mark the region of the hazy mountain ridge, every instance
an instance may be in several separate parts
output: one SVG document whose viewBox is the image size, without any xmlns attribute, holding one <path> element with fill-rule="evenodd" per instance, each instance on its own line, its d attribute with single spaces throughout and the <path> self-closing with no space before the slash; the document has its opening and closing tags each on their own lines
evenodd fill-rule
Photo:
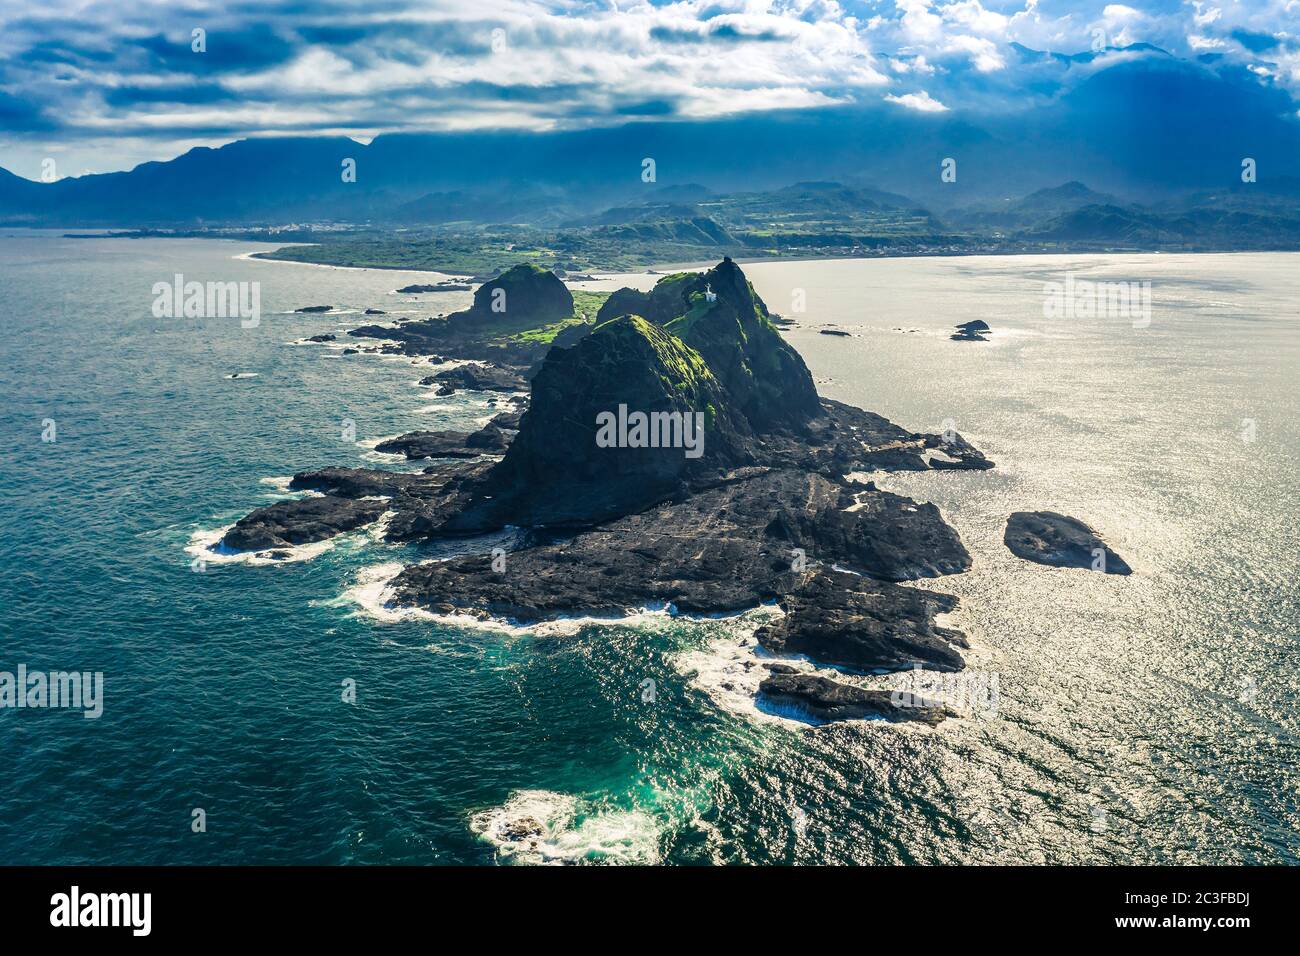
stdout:
<svg viewBox="0 0 1300 956">
<path fill-rule="evenodd" d="M 489 276 L 522 257 L 561 272 L 640 269 L 659 263 L 698 261 L 722 254 L 746 258 L 977 254 L 1126 250 L 1173 251 L 1300 250 L 1300 180 L 1279 180 L 1268 185 L 1242 184 L 1235 188 L 1188 194 L 1150 205 L 1125 202 L 1075 181 L 1023 195 L 935 213 L 901 195 L 827 182 L 730 195 L 709 193 L 696 203 L 666 202 L 651 194 L 643 204 L 625 204 L 557 226 L 507 221 L 512 204 L 504 197 L 489 198 L 481 214 L 471 194 L 459 193 L 424 201 L 441 204 L 426 223 L 414 219 L 395 224 L 301 226 L 261 230 L 242 227 L 139 231 L 125 235 L 183 235 L 311 245 L 291 245 L 260 256 L 329 265 L 427 270 Z M 498 214 L 496 223 L 475 223 L 464 216 Z"/>
<path fill-rule="evenodd" d="M 1052 60 L 1058 71 L 1086 77 L 1055 98 L 1014 115 L 980 116 L 861 106 L 742 115 L 708 122 L 658 121 L 553 133 L 506 131 L 381 134 L 367 145 L 342 137 L 245 140 L 112 174 L 36 183 L 0 171 L 0 222 L 16 225 L 166 229 L 322 244 L 277 252 L 283 258 L 337 264 L 495 272 L 525 248 L 541 265 L 566 270 L 631 267 L 734 255 L 877 255 L 1119 248 L 1185 250 L 1290 249 L 1300 243 L 1300 117 L 1287 93 L 1233 67 L 1180 60 L 1160 50 L 1128 47 L 1124 62 L 1099 69 L 1092 53 Z M 1252 160 L 1258 182 L 1241 182 L 1245 160 Z"/>
<path fill-rule="evenodd" d="M 870 184 L 941 213 L 1080 179 L 1105 196 L 1153 204 L 1192 190 L 1227 188 L 1239 179 L 1243 157 L 1257 160 L 1260 183 L 1297 172 L 1300 124 L 1292 98 L 1250 74 L 1176 59 L 1159 51 L 1136 51 L 1134 60 L 1100 70 L 1057 98 L 1014 115 L 982 116 L 858 106 L 751 114 L 706 122 L 649 121 L 614 127 L 547 133 L 512 131 L 384 134 L 365 145 L 344 137 L 241 140 L 216 149 L 198 147 L 170 161 L 143 164 L 130 171 L 39 183 L 0 174 L 0 219 L 9 223 L 79 227 L 193 227 L 203 223 L 267 226 L 296 221 L 375 222 L 524 222 L 553 226 L 654 197 L 663 203 L 698 204 L 712 193 L 764 193 L 828 179 L 854 189 Z M 956 181 L 940 178 L 942 160 L 956 160 Z M 355 161 L 355 182 L 344 181 L 344 164 Z M 729 229 L 737 225 L 722 216 L 710 216 Z"/>
</svg>

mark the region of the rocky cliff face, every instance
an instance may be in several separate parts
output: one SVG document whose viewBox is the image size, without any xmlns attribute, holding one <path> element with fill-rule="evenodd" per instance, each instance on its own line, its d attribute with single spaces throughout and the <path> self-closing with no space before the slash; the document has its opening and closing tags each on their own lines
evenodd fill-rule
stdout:
<svg viewBox="0 0 1300 956">
<path fill-rule="evenodd" d="M 557 275 L 526 262 L 516 266 L 478 287 L 471 308 L 447 316 L 403 323 L 397 326 L 369 325 L 350 330 L 348 334 L 355 337 L 384 339 L 398 344 L 387 347 L 406 354 L 455 356 L 468 358 L 502 360 L 525 367 L 542 355 L 549 346 L 539 343 L 508 343 L 511 333 L 561 322 L 573 318 L 575 309 L 572 295 Z M 495 340 L 495 348 L 485 347 Z"/>
<path fill-rule="evenodd" d="M 699 273 L 685 272 L 666 276 L 660 279 L 652 290 L 645 292 L 630 288 L 623 288 L 613 293 L 598 312 L 597 321 L 604 321 L 628 314 L 639 315 L 661 325 L 666 325 L 674 319 L 685 314 L 690 308 L 689 296 L 692 292 L 703 291 L 704 287 Z"/>
<path fill-rule="evenodd" d="M 528 263 L 513 266 L 494 279 L 481 285 L 475 293 L 473 305 L 469 310 L 449 316 L 446 321 L 448 334 L 474 334 L 484 326 L 507 325 L 520 327 L 561 321 L 572 316 L 574 311 L 573 297 L 562 281 L 551 272 Z"/>
<path fill-rule="evenodd" d="M 727 393 L 735 411 L 744 416 L 756 432 L 800 428 L 823 413 L 809 371 L 800 356 L 784 340 L 771 321 L 767 308 L 739 268 L 729 257 L 704 274 L 682 273 L 664 277 L 649 294 L 626 288 L 613 294 L 601 309 L 600 316 L 607 319 L 619 314 L 638 314 L 663 326 L 701 354 Z"/>
<path fill-rule="evenodd" d="M 625 316 L 602 324 L 571 348 L 553 348 L 533 380 L 530 406 L 520 423 L 520 432 L 493 476 L 494 491 L 483 513 L 510 514 L 510 523 L 587 524 L 644 508 L 676 492 L 688 477 L 721 471 L 747 463 L 748 425 L 732 412 L 726 394 L 699 354 L 657 325 L 637 316 Z"/>
<path fill-rule="evenodd" d="M 706 273 L 667 276 L 648 294 L 624 289 L 617 307 L 639 305 L 659 317 L 678 312 L 665 326 L 635 314 L 606 320 L 570 347 L 552 347 L 533 378 L 530 406 L 503 461 L 480 482 L 465 486 L 466 499 L 445 516 L 447 532 L 470 533 L 508 525 L 587 527 L 690 494 L 745 467 L 821 470 L 847 474 L 856 467 L 928 468 L 924 454 L 933 436 L 915 436 L 869 413 L 820 401 L 804 361 L 782 338 L 741 270 L 728 258 Z M 684 427 L 698 417 L 704 432 L 698 449 Z M 602 415 L 616 431 L 615 441 L 601 441 Z M 973 462 L 957 461 L 963 468 L 985 464 L 972 448 Z M 432 517 L 432 528 L 445 518 Z"/>
<path fill-rule="evenodd" d="M 869 412 L 819 398 L 804 362 L 780 337 L 763 303 L 734 262 L 725 260 L 707 273 L 666 276 L 649 294 L 624 289 L 611 298 L 601 320 L 550 346 L 532 378 L 529 409 L 518 420 L 507 410 L 479 433 L 414 432 L 386 446 L 435 462 L 418 475 L 329 468 L 295 475 L 294 487 L 321 491 L 324 497 L 274 505 L 246 517 L 227 535 L 226 548 L 254 548 L 321 539 L 387 516 L 386 538 L 397 541 L 457 538 L 514 526 L 522 531 L 504 566 L 497 564 L 483 539 L 457 557 L 409 566 L 391 583 L 395 605 L 532 622 L 575 613 L 615 613 L 664 601 L 690 613 L 729 613 L 776 601 L 786 613 L 754 634 L 766 653 L 802 659 L 800 665 L 772 664 L 757 691 L 771 707 L 805 713 L 816 721 L 869 717 L 934 723 L 950 714 L 941 703 L 910 709 L 831 672 L 809 673 L 807 661 L 863 672 L 897 670 L 917 664 L 948 672 L 962 669 L 965 637 L 937 620 L 957 605 L 952 597 L 894 583 L 960 572 L 970 567 L 970 556 L 938 510 L 848 478 L 853 472 L 984 469 L 993 465 L 960 436 L 915 434 Z M 487 284 L 454 323 L 542 322 L 570 316 L 573 303 L 555 276 L 524 265 Z M 493 339 L 477 333 L 449 340 L 464 357 L 482 359 Z M 409 324 L 396 331 L 418 353 L 429 346 Z M 495 290 L 503 290 L 509 321 L 492 311 Z M 495 378 L 474 369 L 472 386 L 495 387 Z M 519 426 L 513 440 L 500 428 Z"/>
<path fill-rule="evenodd" d="M 757 432 L 800 427 L 822 413 L 813 379 L 799 354 L 786 343 L 770 320 L 767 308 L 738 267 L 728 258 L 698 279 L 702 288 L 689 294 L 691 310 L 670 322 L 666 328 L 700 353 L 731 398 Z"/>
</svg>

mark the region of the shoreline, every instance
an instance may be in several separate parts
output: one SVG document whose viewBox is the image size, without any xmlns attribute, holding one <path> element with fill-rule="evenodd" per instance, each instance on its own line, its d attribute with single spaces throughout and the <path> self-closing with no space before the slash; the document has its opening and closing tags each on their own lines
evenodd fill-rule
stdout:
<svg viewBox="0 0 1300 956">
<path fill-rule="evenodd" d="M 1300 255 L 1300 249 L 1238 250 L 1138 250 L 1100 250 L 986 251 L 962 253 L 955 252 L 850 256 L 787 256 L 733 257 L 734 262 L 744 265 L 760 265 L 776 263 L 858 261 L 870 261 L 888 259 L 948 259 L 1093 256 L 1213 256 L 1236 255 Z M 681 271 L 693 271 L 711 266 L 714 260 L 705 260 L 665 263 L 649 266 L 646 270 Z"/>
<path fill-rule="evenodd" d="M 468 273 L 444 272 L 433 270 L 412 269 L 394 266 L 348 266 L 325 263 L 316 263 L 276 257 L 267 253 L 252 251 L 231 256 L 234 260 L 254 262 L 270 262 L 346 271 L 362 271 L 409 272 L 421 275 L 432 275 L 458 279 L 469 279 L 473 276 Z M 278 248 L 284 248 L 289 245 L 318 245 L 320 244 L 292 243 Z"/>
<path fill-rule="evenodd" d="M 891 259 L 950 259 L 1090 256 L 1214 256 L 1237 255 L 1300 255 L 1300 248 L 1223 249 L 1101 248 L 1019 248 L 918 252 L 908 248 L 865 255 L 746 255 L 739 251 L 720 248 L 699 259 L 641 262 L 630 268 L 611 267 L 595 264 L 579 270 L 583 274 L 600 273 L 609 278 L 634 275 L 661 275 L 681 271 L 699 271 L 709 268 L 719 255 L 730 255 L 737 264 L 754 265 L 782 262 L 822 262 Z M 253 240 L 246 237 L 163 235 L 139 236 L 123 231 L 96 235 L 59 232 L 54 238 L 97 239 L 148 238 L 165 239 L 200 239 L 243 243 L 253 241 L 276 247 L 268 250 L 248 250 L 232 256 L 235 260 L 273 262 L 338 270 L 404 272 L 422 276 L 431 275 L 466 281 L 480 274 L 471 270 L 437 269 L 385 264 L 349 265 L 306 261 L 278 256 L 278 252 L 286 248 L 309 246 L 322 247 L 329 243 L 298 241 Z"/>
<path fill-rule="evenodd" d="M 792 263 L 883 260 L 888 259 L 948 259 L 1095 256 L 1213 256 L 1236 255 L 1300 255 L 1300 249 L 1234 250 L 1200 250 L 1118 249 L 1082 250 L 1023 250 L 919 253 L 901 252 L 896 254 L 828 256 L 822 255 L 733 257 L 733 261 L 743 265 L 759 265 L 788 262 Z M 436 275 L 462 279 L 473 279 L 473 274 L 466 272 L 446 272 L 429 269 L 379 265 L 357 266 L 310 262 L 250 252 L 233 257 L 248 261 L 274 262 L 339 270 L 408 272 L 423 275 Z M 711 267 L 715 259 L 694 260 L 652 263 L 633 269 L 608 269 L 597 266 L 582 270 L 583 274 L 595 276 L 592 281 L 631 275 L 661 275 L 687 271 L 703 271 Z"/>
</svg>

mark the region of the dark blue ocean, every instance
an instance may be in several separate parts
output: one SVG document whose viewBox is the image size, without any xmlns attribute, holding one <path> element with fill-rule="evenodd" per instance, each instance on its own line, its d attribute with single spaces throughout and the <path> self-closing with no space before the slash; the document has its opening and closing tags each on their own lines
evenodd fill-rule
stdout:
<svg viewBox="0 0 1300 956">
<path fill-rule="evenodd" d="M 327 269 L 238 258 L 259 246 L 204 240 L 71 239 L 12 231 L 0 237 L 0 669 L 103 672 L 103 716 L 89 721 L 76 709 L 0 709 L 0 864 L 633 862 L 638 863 L 1297 862 L 1300 850 L 1297 624 L 1297 368 L 1296 257 L 1210 257 L 1160 274 L 1157 318 L 1146 340 L 1093 329 L 1045 328 L 1031 288 L 1051 263 L 968 260 L 762 265 L 750 274 L 776 312 L 794 285 L 809 287 L 810 313 L 789 333 L 827 394 L 883 412 L 907 427 L 935 431 L 949 415 L 1000 464 L 990 474 L 902 476 L 901 491 L 939 502 L 977 559 L 970 574 L 925 585 L 960 595 L 973 672 L 997 676 L 997 708 L 924 729 L 858 722 L 814 729 L 752 708 L 741 686 L 750 618 L 690 622 L 651 612 L 622 622 L 574 621 L 540 629 L 478 628 L 384 612 L 382 586 L 395 567 L 446 552 L 387 544 L 363 530 L 286 563 L 192 562 L 194 547 L 252 509 L 280 498 L 292 472 L 331 464 L 407 468 L 367 450 L 378 439 L 412 429 L 464 425 L 492 414 L 483 395 L 430 396 L 411 362 L 297 342 L 360 324 L 365 308 L 424 315 L 465 306 L 468 292 L 411 298 L 391 291 L 428 274 Z M 1011 509 L 1054 506 L 1092 521 L 1139 572 L 1127 579 L 1025 565 L 999 549 L 1000 522 Z M 179 273 L 195 281 L 259 281 L 263 316 L 255 329 L 229 318 L 155 318 L 153 284 Z M 983 352 L 945 340 L 953 305 L 972 301 L 1003 335 Z M 859 328 L 849 341 L 816 335 L 822 319 Z M 289 314 L 313 303 L 338 306 L 340 315 Z M 1247 444 L 1237 434 L 1248 417 L 1259 433 Z"/>
</svg>

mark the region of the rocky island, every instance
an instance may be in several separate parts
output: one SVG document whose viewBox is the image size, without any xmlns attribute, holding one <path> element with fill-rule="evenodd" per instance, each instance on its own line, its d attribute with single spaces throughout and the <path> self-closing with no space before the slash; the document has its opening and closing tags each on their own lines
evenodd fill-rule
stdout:
<svg viewBox="0 0 1300 956">
<path fill-rule="evenodd" d="M 950 335 L 950 339 L 957 341 L 987 341 L 986 336 L 991 333 L 991 327 L 982 320 L 974 320 L 956 325 L 954 333 Z"/>
<path fill-rule="evenodd" d="M 1016 512 L 1010 515 L 1004 534 L 1004 543 L 1012 553 L 1026 560 L 1057 567 L 1087 568 L 1111 574 L 1126 575 L 1132 573 L 1129 565 L 1109 548 L 1092 528 L 1078 519 L 1054 512 L 1041 511 L 1037 512 Z"/>
<path fill-rule="evenodd" d="M 443 291 L 469 291 L 473 286 L 467 283 L 445 280 L 435 284 L 413 284 L 395 290 L 400 294 L 419 294 Z"/>
<path fill-rule="evenodd" d="M 470 309 L 446 317 L 352 330 L 354 337 L 383 339 L 404 353 L 475 361 L 431 379 L 457 388 L 529 391 L 523 414 L 506 411 L 480 432 L 415 432 L 384 443 L 382 449 L 435 462 L 421 474 L 335 468 L 297 474 L 291 486 L 320 496 L 259 508 L 226 536 L 227 548 L 320 539 L 387 514 L 386 537 L 402 541 L 461 541 L 459 557 L 408 566 L 390 582 L 391 605 L 526 624 L 566 615 L 619 614 L 664 603 L 682 613 L 718 614 L 775 604 L 785 613 L 757 630 L 757 642 L 772 657 L 800 657 L 843 672 L 880 673 L 920 666 L 943 671 L 961 670 L 965 636 L 935 619 L 956 606 L 956 598 L 902 583 L 960 572 L 970 567 L 970 554 L 936 508 L 849 478 L 852 472 L 984 469 L 993 464 L 958 434 L 915 434 L 867 411 L 821 398 L 802 359 L 782 337 L 740 267 L 727 258 L 706 272 L 665 275 L 649 293 L 627 288 L 611 294 L 594 317 L 578 314 L 569 291 L 554 274 L 523 264 L 480 286 Z M 812 676 L 775 661 L 759 692 L 769 705 L 798 711 L 814 722 L 860 717 L 937 722 L 949 713 L 941 706 L 901 707 L 830 672 Z M 506 527 L 521 529 L 517 547 L 501 562 L 475 540 Z"/>
</svg>

